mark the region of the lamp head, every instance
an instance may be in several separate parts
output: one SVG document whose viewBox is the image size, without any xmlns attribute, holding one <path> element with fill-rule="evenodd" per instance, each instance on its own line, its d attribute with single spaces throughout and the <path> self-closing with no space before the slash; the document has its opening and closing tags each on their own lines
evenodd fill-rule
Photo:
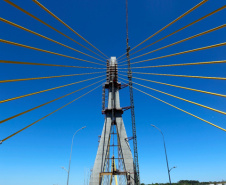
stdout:
<svg viewBox="0 0 226 185">
<path fill-rule="evenodd" d="M 80 129 L 82 129 L 86 128 L 86 126 L 85 126 Z"/>
</svg>

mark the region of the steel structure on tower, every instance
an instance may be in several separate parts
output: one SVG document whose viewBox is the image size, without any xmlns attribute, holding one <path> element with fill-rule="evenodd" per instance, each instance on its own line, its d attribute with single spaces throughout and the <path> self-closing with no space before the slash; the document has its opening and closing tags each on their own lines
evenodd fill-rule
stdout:
<svg viewBox="0 0 226 185">
<path fill-rule="evenodd" d="M 140 185 L 139 167 L 138 158 L 137 140 L 136 132 L 135 115 L 134 106 L 133 91 L 132 74 L 132 72 L 130 62 L 130 52 L 128 28 L 128 0 L 126 0 L 126 47 L 127 45 L 126 51 L 128 67 L 128 74 L 129 86 L 130 98 L 131 116 L 132 126 L 133 138 L 132 136 L 133 141 L 134 159 L 134 175 L 135 185 Z"/>
<path fill-rule="evenodd" d="M 90 180 L 90 185 L 109 185 L 113 184 L 118 185 L 135 185 L 134 176 L 134 164 L 131 150 L 128 141 L 123 119 L 122 120 L 123 109 L 120 105 L 119 90 L 122 88 L 121 83 L 118 82 L 118 70 L 116 57 L 111 57 L 110 61 L 107 62 L 107 81 L 104 86 L 103 92 L 103 96 L 105 97 L 105 91 L 108 91 L 108 104 L 106 109 L 105 106 L 105 98 L 103 99 L 103 108 L 102 112 L 105 116 L 105 121 L 101 136 L 95 161 Z M 124 109 L 127 110 L 128 106 Z"/>
</svg>

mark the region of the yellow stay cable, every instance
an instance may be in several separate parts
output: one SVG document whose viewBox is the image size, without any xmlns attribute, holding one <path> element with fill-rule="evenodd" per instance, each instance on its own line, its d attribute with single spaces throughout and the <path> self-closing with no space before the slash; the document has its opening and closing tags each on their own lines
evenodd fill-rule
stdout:
<svg viewBox="0 0 226 185">
<path fill-rule="evenodd" d="M 8 0 L 3 0 L 19 10 L 33 18 L 38 21 L 50 28 L 62 35 L 67 38 L 79 45 L 93 53 L 104 59 L 106 58 L 104 58 L 100 55 L 91 50 L 78 42 L 66 35 L 55 28 L 51 26 L 45 22 L 35 16 L 23 9 L 17 5 Z"/>
<path fill-rule="evenodd" d="M 216 31 L 218 30 L 226 27 L 226 24 L 224 24 L 220 26 L 214 28 L 201 33 L 195 35 L 179 41 L 173 43 L 168 45 L 154 50 L 138 56 L 130 59 L 131 60 L 147 55 L 155 52 L 169 47 L 183 42 L 197 37 L 204 35 L 211 32 Z M 119 62 L 121 63 L 128 62 L 126 61 L 122 61 L 124 62 Z"/>
<path fill-rule="evenodd" d="M 78 90 L 72 92 L 60 97 L 45 103 L 30 109 L 15 115 L 0 121 L 0 125 L 1 124 L 5 122 L 15 118 L 29 112 L 39 108 L 46 105 L 58 100 L 70 95 L 82 90 L 91 86 L 104 80 L 106 80 L 104 79 L 102 80 L 101 80 L 92 84 L 82 88 Z"/>
<path fill-rule="evenodd" d="M 66 77 L 73 76 L 84 75 L 88 75 L 100 73 L 104 73 L 105 71 L 104 72 L 100 72 L 86 73 L 75 74 L 67 75 L 52 76 L 44 77 L 30 78 L 18 79 L 4 80 L 0 80 L 0 83 L 2 83 L 14 82 L 23 81 L 33 80 L 44 79 L 55 78 Z"/>
<path fill-rule="evenodd" d="M 45 66 L 60 67 L 65 67 L 76 68 L 80 68 L 95 69 L 107 69 L 105 68 L 101 68 L 91 67 L 75 66 L 64 65 L 50 64 L 37 63 L 25 62 L 12 61 L 0 60 L 0 63 L 12 64 L 16 64 L 29 65 L 36 65 Z"/>
<path fill-rule="evenodd" d="M 90 57 L 94 59 L 98 60 L 102 62 L 106 62 L 102 60 L 101 60 L 87 54 L 73 48 L 69 46 L 63 44 L 47 37 L 38 33 L 28 29 L 12 22 L 7 20 L 0 17 L 0 21 L 4 22 L 8 24 L 16 27 L 23 30 L 38 36 L 40 37 L 48 40 L 55 43 L 70 49 L 82 54 Z"/>
<path fill-rule="evenodd" d="M 202 5 L 208 1 L 209 0 L 204 0 L 200 2 L 200 3 L 193 7 L 189 10 L 177 18 L 173 21 L 168 24 L 164 27 L 152 35 L 150 36 L 146 39 L 131 49 L 130 51 L 134 50 L 136 48 L 142 44 L 156 35 L 170 26 L 176 22 L 190 13 Z M 118 58 L 118 59 L 125 55 L 126 53 L 123 54 L 123 55 Z"/>
<path fill-rule="evenodd" d="M 29 125 L 20 130 L 9 136 L 5 138 L 1 141 L 0 142 L 1 143 L 2 143 L 8 139 L 14 136 L 19 133 L 35 124 L 49 116 L 63 108 L 79 99 L 91 92 L 93 91 L 102 85 L 102 84 L 100 85 L 84 94 L 81 96 L 75 99 L 61 107 L 52 112 L 41 118 Z"/>
<path fill-rule="evenodd" d="M 136 62 L 131 63 L 131 65 L 134 64 L 141 63 L 154 60 L 165 58 L 178 55 L 189 53 L 197 51 L 199 51 L 212 48 L 224 46 L 226 45 L 226 42 L 221 43 L 212 45 L 199 48 L 194 49 L 181 52 L 168 55 L 163 56 L 150 59 Z M 128 64 L 124 64 L 122 65 L 117 65 L 119 66 L 123 66 Z"/>
<path fill-rule="evenodd" d="M 133 87 L 135 89 L 151 97 L 164 103 L 181 111 L 200 120 L 209 124 L 221 130 L 226 132 L 226 129 L 225 129 L 214 124 L 210 122 L 195 115 L 184 110 L 169 103 L 160 99 L 145 92 L 137 88 Z"/>
<path fill-rule="evenodd" d="M 188 90 L 194 91 L 207 94 L 218 96 L 223 97 L 224 97 L 225 99 L 226 95 L 215 93 L 201 90 L 190 88 L 176 85 L 170 84 L 165 83 L 156 81 L 149 80 L 135 77 L 132 78 L 137 79 L 150 82 L 155 83 L 156 83 L 169 86 L 175 87 Z M 123 75 L 121 76 L 125 76 L 127 75 Z"/>
<path fill-rule="evenodd" d="M 135 82 L 132 83 L 146 88 L 160 93 L 173 97 L 177 99 L 179 99 L 192 104 L 208 109 L 222 114 L 226 115 L 226 112 L 222 111 L 206 106 L 192 101 L 176 96 L 162 91 L 152 88 L 149 87 Z M 121 78 L 119 78 L 125 80 L 127 79 Z"/>
<path fill-rule="evenodd" d="M 150 68 L 163 67 L 167 67 L 182 66 L 193 65 L 197 65 L 212 64 L 219 64 L 226 63 L 226 60 L 221 60 L 223 61 L 217 61 L 203 62 L 187 63 L 177 64 L 161 65 L 154 66 L 150 66 L 136 67 L 130 67 L 133 69 L 137 69 L 142 68 L 140 69 L 145 68 Z M 117 68 L 120 69 L 129 69 L 127 68 Z"/>
<path fill-rule="evenodd" d="M 83 37 L 74 30 L 59 18 L 49 10 L 43 5 L 39 2 L 37 0 L 33 0 L 33 2 L 34 2 L 44 10 L 60 22 L 74 33 L 86 42 L 91 46 L 102 54 L 106 57 L 109 58 L 109 57 L 102 52 L 97 48 L 89 42 Z"/>
<path fill-rule="evenodd" d="M 155 44 L 165 39 L 166 38 L 171 36 L 175 34 L 176 33 L 177 33 L 186 28 L 189 27 L 194 24 L 201 21 L 202 20 L 222 10 L 226 8 L 226 5 L 223 6 L 216 10 L 206 15 L 191 23 L 181 28 L 166 36 L 148 45 L 143 48 L 142 48 L 139 50 L 131 54 L 132 55 L 133 55 L 138 52 L 143 51 L 141 50 L 148 48 L 146 47 L 150 47 L 150 46 Z"/>
<path fill-rule="evenodd" d="M 100 65 L 106 66 L 103 64 L 101 64 L 94 62 L 89 61 L 82 59 L 69 56 L 58 53 L 52 52 L 50 51 L 37 48 L 26 45 L 21 44 L 9 41 L 2 39 L 0 39 L 0 43 L 1 42 L 8 44 L 15 45 L 17 46 L 26 48 L 31 49 L 38 51 L 44 52 L 47 53 L 56 55 L 64 57 L 69 58 L 76 60 L 80 60 L 81 61 L 90 63 Z"/>
<path fill-rule="evenodd" d="M 99 78 L 104 76 L 106 75 L 102 75 L 94 78 L 92 78 L 85 80 L 84 80 L 77 82 L 72 83 L 60 86 L 59 86 L 52 88 L 36 92 L 20 96 L 14 97 L 15 98 L 10 98 L 5 100 L 1 100 L 0 103 L 3 103 L 14 100 L 26 97 L 37 94 L 53 90 L 65 87 L 76 84 L 80 83 L 94 79 Z"/>
<path fill-rule="evenodd" d="M 168 74 L 151 73 L 134 72 L 132 73 L 139 74 L 153 75 L 166 76 L 172 76 L 179 77 L 194 78 L 208 79 L 221 80 L 226 80 L 226 77 L 214 77 L 200 76 L 183 75 Z M 118 72 L 129 73 L 126 71 L 120 71 Z"/>
</svg>

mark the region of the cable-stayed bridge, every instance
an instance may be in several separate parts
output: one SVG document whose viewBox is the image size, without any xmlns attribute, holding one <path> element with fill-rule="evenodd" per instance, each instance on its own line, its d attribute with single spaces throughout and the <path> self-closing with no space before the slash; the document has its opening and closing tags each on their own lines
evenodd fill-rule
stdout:
<svg viewBox="0 0 226 185">
<path fill-rule="evenodd" d="M 147 95 L 147 101 L 153 99 L 158 100 L 163 106 L 167 105 L 197 119 L 202 123 L 209 125 L 214 129 L 225 132 L 226 127 L 221 124 L 208 120 L 197 112 L 189 109 L 190 104 L 222 115 L 226 115 L 225 111 L 192 99 L 194 98 L 171 93 L 171 87 L 179 90 L 185 90 L 188 92 L 202 94 L 209 97 L 225 98 L 226 94 L 194 87 L 190 87 L 185 85 L 177 85 L 174 80 L 160 81 L 149 78 L 154 76 L 165 77 L 172 77 L 188 80 L 202 80 L 205 84 L 219 82 L 226 80 L 226 76 L 215 76 L 193 75 L 188 73 L 184 74 L 180 73 L 181 68 L 203 66 L 209 66 L 214 65 L 215 68 L 225 65 L 225 60 L 218 57 L 205 61 L 194 58 L 188 62 L 153 64 L 150 62 L 170 58 L 173 62 L 173 57 L 178 56 L 185 57 L 192 53 L 214 50 L 225 48 L 226 43 L 224 39 L 220 42 L 198 46 L 195 45 L 191 48 L 178 51 L 172 51 L 172 48 L 177 45 L 181 45 L 194 39 L 205 37 L 207 41 L 210 35 L 219 31 L 225 30 L 226 22 L 205 30 L 199 31 L 195 34 L 187 35 L 182 39 L 177 39 L 173 42 L 162 46 L 158 46 L 159 43 L 184 31 L 205 21 L 206 24 L 211 24 L 207 20 L 220 13 L 225 12 L 226 4 L 214 9 L 209 9 L 205 15 L 199 16 L 185 25 L 184 24 L 174 31 L 170 31 L 165 35 L 153 41 L 153 39 L 165 31 L 197 11 L 204 6 L 208 6 L 209 1 L 205 0 L 201 1 L 176 18 L 141 42 L 130 48 L 129 29 L 129 20 L 128 1 L 126 1 L 126 46 L 125 51 L 120 57 L 114 57 L 114 52 L 107 55 L 101 50 L 91 43 L 59 17 L 51 11 L 51 7 L 47 7 L 37 0 L 33 0 L 33 4 L 71 32 L 75 35 L 72 37 L 33 13 L 32 11 L 22 7 L 13 1 L 8 0 L 4 0 L 4 3 L 30 18 L 34 21 L 57 33 L 63 38 L 69 40 L 71 44 L 69 45 L 40 33 L 37 31 L 26 27 L 14 20 L 0 17 L 1 23 L 17 29 L 33 36 L 37 39 L 43 39 L 52 46 L 57 45 L 74 53 L 68 54 L 60 51 L 56 51 L 50 47 L 32 45 L 1 37 L 0 41 L 2 46 L 10 51 L 11 47 L 43 53 L 62 58 L 62 63 L 55 63 L 52 61 L 46 61 L 34 62 L 31 56 L 27 56 L 27 61 L 0 59 L 1 68 L 4 69 L 4 65 L 10 65 L 13 69 L 19 66 L 26 67 L 29 71 L 29 67 L 36 66 L 40 68 L 45 67 L 50 70 L 54 68 L 65 68 L 76 70 L 76 73 L 56 75 L 9 79 L 0 79 L 1 84 L 27 82 L 34 84 L 38 81 L 44 81 L 48 79 L 53 79 L 58 80 L 73 77 L 81 77 L 81 79 L 68 83 L 60 85 L 46 87 L 40 90 L 29 91 L 29 93 L 19 94 L 15 91 L 9 98 L 4 98 L 0 100 L 2 105 L 16 101 L 21 101 L 21 107 L 28 97 L 30 102 L 33 98 L 37 100 L 44 93 L 49 93 L 63 88 L 73 89 L 73 91 L 61 94 L 47 101 L 16 114 L 5 117 L 0 121 L 1 124 L 7 124 L 7 122 L 18 119 L 35 110 L 40 109 L 53 103 L 57 105 L 57 101 L 75 94 L 80 91 L 85 92 L 61 106 L 55 106 L 55 110 L 47 112 L 38 119 L 29 123 L 25 126 L 20 128 L 16 131 L 0 139 L 1 144 L 5 145 L 9 139 L 16 141 L 16 137 L 51 115 L 54 116 L 62 109 L 81 99 L 85 102 L 85 97 L 90 96 L 97 88 L 102 89 L 102 112 L 105 117 L 104 125 L 96 158 L 90 180 L 90 185 L 105 184 L 140 184 L 140 180 L 136 129 L 133 90 L 140 92 L 140 96 Z M 124 111 L 131 109 L 132 137 L 127 136 L 126 129 L 122 119 Z M 130 105 L 121 108 L 119 97 L 119 91 L 126 86 L 129 90 L 127 97 L 130 99 Z M 173 98 L 187 103 L 187 108 L 182 108 L 178 105 L 167 101 L 167 97 Z M 171 53 L 164 54 L 151 55 L 168 48 Z M 152 93 L 152 92 L 166 95 L 164 100 Z M 166 72 L 170 68 L 175 68 L 176 73 Z M 68 63 L 64 61 L 75 60 L 76 64 Z M 157 84 L 163 88 L 158 89 L 152 84 Z M 164 69 L 164 73 L 157 72 L 157 69 Z M 72 88 L 77 84 L 82 86 L 76 89 Z M 133 141 L 133 147 L 130 147 L 129 140 Z M 30 87 L 22 87 L 26 90 Z M 141 58 L 146 56 L 146 60 Z M 88 83 L 84 86 L 80 84 Z M 153 48 L 156 44 L 157 48 Z M 166 90 L 170 87 L 170 91 Z"/>
</svg>

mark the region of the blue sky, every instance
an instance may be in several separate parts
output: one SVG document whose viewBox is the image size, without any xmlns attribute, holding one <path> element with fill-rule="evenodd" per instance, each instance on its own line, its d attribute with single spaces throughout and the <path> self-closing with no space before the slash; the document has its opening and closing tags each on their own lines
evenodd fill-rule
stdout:
<svg viewBox="0 0 226 185">
<path fill-rule="evenodd" d="M 3 143 L 0 147 L 0 184 L 9 185 L 32 185 L 62 184 L 66 183 L 66 172 L 59 167 L 63 166 L 67 168 L 72 134 L 85 124 L 87 128 L 76 135 L 73 151 L 70 182 L 74 184 L 82 184 L 84 180 L 84 170 L 93 166 L 98 145 L 98 137 L 101 133 L 105 116 L 101 114 L 102 89 L 99 88 L 93 92 Z M 225 160 L 226 150 L 226 133 L 203 122 L 134 90 L 140 172 L 141 181 L 145 183 L 160 182 L 168 182 L 168 179 L 162 140 L 160 133 L 149 125 L 154 124 L 162 130 L 165 136 L 170 167 L 177 166 L 170 174 L 173 182 L 185 179 L 204 181 L 219 181 L 226 178 Z M 66 1 L 55 0 L 43 1 L 39 1 L 94 45 L 109 56 L 114 56 L 118 57 L 125 52 L 126 44 L 125 2 L 120 0 L 108 1 L 99 0 L 93 1 L 88 0 Z M 145 0 L 139 1 L 129 0 L 129 35 L 131 48 L 133 47 L 200 2 L 200 0 Z M 6 44 L 0 42 L 0 50 L 1 60 L 5 60 L 68 65 L 75 65 L 96 67 L 100 66 Z M 92 75 L 6 83 L 2 83 L 0 96 L 1 100 L 102 75 L 101 73 Z M 0 105 L 0 120 L 4 119 L 68 93 L 97 81 L 98 79 L 1 104 Z M 0 64 L 0 80 L 93 72 L 105 70 L 64 68 L 6 64 Z M 0 21 L 1 39 L 12 41 L 96 62 L 95 60 L 11 26 Z M 32 30 L 94 56 L 93 54 L 45 26 L 3 1 L 0 1 L 0 17 L 4 18 Z M 81 95 L 94 87 L 93 86 L 46 106 L 9 121 L 0 125 L 0 139 L 4 138 Z M 225 24 L 226 11 L 222 10 L 216 14 L 138 53 L 139 55 L 218 26 Z M 226 94 L 226 83 L 222 80 L 215 80 L 154 76 L 133 74 L 134 76 L 222 94 Z M 225 60 L 225 46 L 216 48 L 133 65 L 131 67 L 140 66 Z M 200 37 L 134 60 L 133 62 L 224 42 L 226 38 L 225 28 Z M 133 81 L 224 111 L 226 102 L 225 98 L 180 89 L 138 80 Z M 225 77 L 226 64 L 213 64 L 195 66 L 141 69 L 133 70 L 137 72 L 163 73 Z M 220 114 L 161 94 L 135 85 L 142 90 L 222 127 L 226 128 L 225 115 Z M 145 46 L 205 15 L 225 5 L 225 0 L 210 0 L 196 10 L 156 36 L 142 46 Z M 15 3 L 28 11 L 86 46 L 89 46 L 30 0 L 11 0 Z M 130 112 L 126 111 L 123 116 L 128 135 L 132 137 L 130 117 Z M 129 101 L 128 89 L 122 89 L 121 94 L 121 106 L 129 106 Z"/>
</svg>

